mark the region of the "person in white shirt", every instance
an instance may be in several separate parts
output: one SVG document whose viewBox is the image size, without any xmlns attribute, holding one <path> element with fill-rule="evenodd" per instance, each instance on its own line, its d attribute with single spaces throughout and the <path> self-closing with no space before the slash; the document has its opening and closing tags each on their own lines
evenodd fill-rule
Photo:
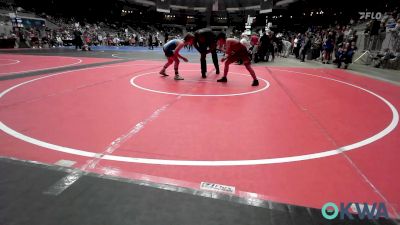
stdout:
<svg viewBox="0 0 400 225">
<path fill-rule="evenodd" d="M 241 37 L 240 43 L 244 45 L 247 49 L 248 51 L 251 47 L 250 41 L 247 35 L 246 34 L 242 34 Z"/>
</svg>

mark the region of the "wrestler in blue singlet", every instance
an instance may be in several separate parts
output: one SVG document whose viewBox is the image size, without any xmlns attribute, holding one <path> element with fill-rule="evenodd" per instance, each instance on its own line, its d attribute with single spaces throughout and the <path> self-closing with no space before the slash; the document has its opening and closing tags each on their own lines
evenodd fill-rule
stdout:
<svg viewBox="0 0 400 225">
<path fill-rule="evenodd" d="M 164 52 L 166 56 L 166 57 L 170 57 L 174 54 L 174 50 L 175 50 L 177 46 L 177 42 L 179 41 L 178 39 L 175 39 L 168 41 L 163 47 Z"/>
</svg>

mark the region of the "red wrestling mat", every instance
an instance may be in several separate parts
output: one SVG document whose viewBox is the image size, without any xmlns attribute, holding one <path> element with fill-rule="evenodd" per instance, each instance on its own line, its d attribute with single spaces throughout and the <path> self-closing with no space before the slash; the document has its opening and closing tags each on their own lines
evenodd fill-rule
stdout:
<svg viewBox="0 0 400 225">
<path fill-rule="evenodd" d="M 0 76 L 22 73 L 32 72 L 40 70 L 61 68 L 63 67 L 80 65 L 96 63 L 107 62 L 115 59 L 86 58 L 53 56 L 22 55 L 8 54 L 0 54 Z"/>
<path fill-rule="evenodd" d="M 104 173 L 124 177 L 146 179 L 197 188 L 202 181 L 234 186 L 239 194 L 245 192 L 257 193 L 258 197 L 275 201 L 319 208 L 327 202 L 386 202 L 393 214 L 393 209 L 400 210 L 399 160 L 400 138 L 397 109 L 400 105 L 400 87 L 356 75 L 343 70 L 321 69 L 254 67 L 260 81 L 260 87 L 251 87 L 251 79 L 243 66 L 231 66 L 227 84 L 216 83 L 218 76 L 211 71 L 206 79 L 201 78 L 198 64 L 181 64 L 180 73 L 186 80 L 176 82 L 172 76 L 162 78 L 157 74 L 164 62 L 137 61 L 114 65 L 97 67 L 26 79 L 8 85 L 0 95 L 0 117 L 1 121 L 0 152 L 2 156 L 38 161 L 52 164 L 62 159 L 76 162 L 75 167 L 98 173 Z"/>
</svg>

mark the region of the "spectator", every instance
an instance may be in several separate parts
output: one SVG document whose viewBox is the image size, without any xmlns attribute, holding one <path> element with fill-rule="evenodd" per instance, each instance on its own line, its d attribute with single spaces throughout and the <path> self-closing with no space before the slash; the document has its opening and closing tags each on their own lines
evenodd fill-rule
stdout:
<svg viewBox="0 0 400 225">
<path fill-rule="evenodd" d="M 302 39 L 300 32 L 294 40 L 294 44 L 293 42 L 294 47 L 293 52 L 294 53 L 296 58 L 298 59 L 299 58 L 299 54 L 301 46 L 302 40 Z"/>
<path fill-rule="evenodd" d="M 311 42 L 312 44 L 311 37 L 312 39 L 311 34 L 312 33 L 307 33 L 305 36 L 305 38 L 303 40 L 302 46 L 300 50 L 300 58 L 301 62 L 305 62 L 306 55 L 311 48 Z"/>
<path fill-rule="evenodd" d="M 289 56 L 291 50 L 292 44 L 292 43 L 286 40 L 282 40 L 283 47 L 282 52 L 283 50 L 282 56 L 286 58 Z"/>
<path fill-rule="evenodd" d="M 267 55 L 269 44 L 270 41 L 268 35 L 264 32 L 261 38 L 260 39 L 260 44 L 258 53 L 259 57 L 259 61 L 265 61 L 265 58 Z"/>
<path fill-rule="evenodd" d="M 153 37 L 151 33 L 149 33 L 148 38 L 148 48 L 152 50 L 154 49 L 153 44 Z"/>
<path fill-rule="evenodd" d="M 352 62 L 352 59 L 355 52 L 357 48 L 356 47 L 354 42 L 352 43 L 347 42 L 343 44 L 341 44 L 336 55 L 337 67 L 340 68 L 343 62 L 345 65 L 345 69 L 347 69 L 349 64 Z"/>
<path fill-rule="evenodd" d="M 323 42 L 322 38 L 320 34 L 317 34 L 313 40 L 312 47 L 311 46 L 312 52 L 312 59 L 316 59 L 320 57 L 322 48 L 322 42 Z"/>
<path fill-rule="evenodd" d="M 253 33 L 250 38 L 250 42 L 252 54 L 252 61 L 254 62 L 256 61 L 255 57 L 256 59 L 256 54 L 258 50 L 259 40 L 259 35 L 258 37 L 257 33 Z"/>
<path fill-rule="evenodd" d="M 82 49 L 83 42 L 82 41 L 82 33 L 77 27 L 73 33 L 74 37 L 75 50 L 76 49 Z"/>
<path fill-rule="evenodd" d="M 323 56 L 323 63 L 325 64 L 329 64 L 330 62 L 332 53 L 334 49 L 334 45 L 333 34 L 332 32 L 329 32 L 325 39 L 323 46 L 324 53 Z"/>
<path fill-rule="evenodd" d="M 369 41 L 368 48 L 369 50 L 376 49 L 377 41 L 378 43 L 378 38 L 380 27 L 380 22 L 378 20 L 374 19 L 371 23 L 370 27 L 369 36 Z"/>
<path fill-rule="evenodd" d="M 271 61 L 273 62 L 275 58 L 275 52 L 277 47 L 276 46 L 276 42 L 277 44 L 276 38 L 274 34 L 275 33 L 271 31 L 269 34 L 269 40 L 268 49 L 269 53 L 273 56 L 272 57 Z"/>
</svg>

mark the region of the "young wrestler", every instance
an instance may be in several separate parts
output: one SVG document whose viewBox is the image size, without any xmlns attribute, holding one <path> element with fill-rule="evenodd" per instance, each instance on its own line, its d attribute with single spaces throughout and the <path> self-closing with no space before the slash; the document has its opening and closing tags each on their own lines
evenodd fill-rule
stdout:
<svg viewBox="0 0 400 225">
<path fill-rule="evenodd" d="M 259 84 L 255 73 L 251 66 L 250 59 L 248 55 L 247 49 L 244 45 L 239 42 L 241 41 L 231 38 L 229 38 L 225 40 L 221 40 L 221 44 L 225 44 L 225 57 L 221 59 L 221 62 L 225 62 L 224 73 L 222 78 L 216 81 L 219 82 L 227 82 L 227 75 L 229 70 L 229 66 L 230 64 L 239 60 L 242 60 L 243 64 L 249 72 L 253 79 L 252 87 L 253 86 L 258 86 Z"/>
<path fill-rule="evenodd" d="M 166 43 L 163 47 L 163 49 L 168 61 L 160 72 L 160 74 L 164 76 L 168 76 L 168 74 L 166 74 L 166 70 L 174 61 L 175 78 L 173 79 L 178 80 L 184 80 L 184 78 L 180 76 L 178 71 L 179 67 L 179 62 L 180 64 L 179 58 L 181 58 L 184 62 L 188 62 L 187 58 L 184 57 L 179 54 L 179 52 L 185 45 L 189 45 L 193 43 L 194 36 L 192 34 L 188 33 L 184 38 L 183 40 L 178 39 L 174 39 Z"/>
</svg>

